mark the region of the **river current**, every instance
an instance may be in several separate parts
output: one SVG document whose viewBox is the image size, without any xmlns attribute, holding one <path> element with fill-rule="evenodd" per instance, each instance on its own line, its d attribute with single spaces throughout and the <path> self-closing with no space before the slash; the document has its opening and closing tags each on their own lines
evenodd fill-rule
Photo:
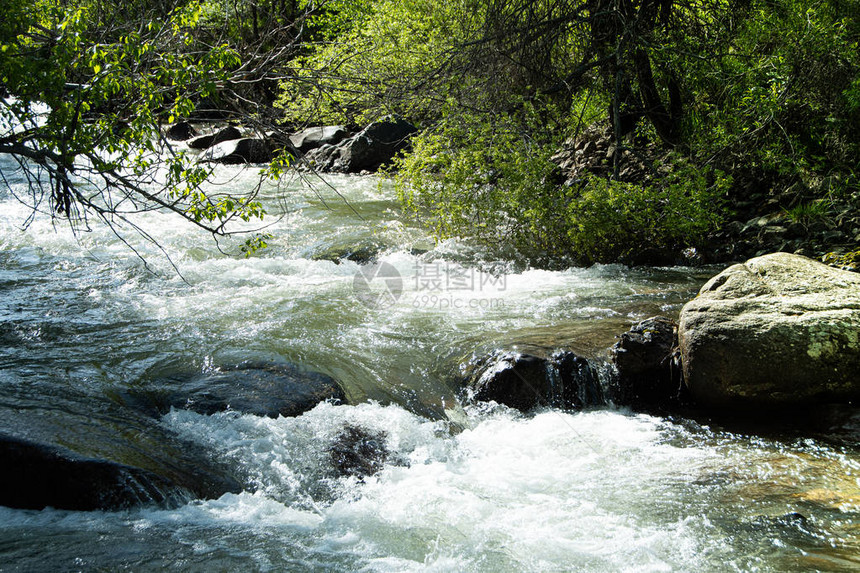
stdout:
<svg viewBox="0 0 860 573">
<path fill-rule="evenodd" d="M 433 242 L 420 227 L 404 219 L 390 186 L 374 177 L 333 176 L 264 187 L 270 248 L 246 259 L 238 241 L 215 244 L 209 235 L 166 213 L 145 213 L 133 219 L 157 238 L 158 246 L 120 227 L 123 240 L 99 222 L 76 234 L 40 215 L 23 229 L 32 211 L 0 189 L 0 391 L 8 408 L 72 392 L 104 400 L 182 369 L 202 372 L 242 361 L 287 361 L 330 375 L 343 385 L 349 404 L 324 403 L 300 417 L 273 419 L 229 412 L 207 415 L 174 409 L 158 422 L 201 446 L 245 476 L 245 491 L 170 509 L 151 507 L 109 512 L 0 509 L 0 571 L 147 570 L 218 571 L 844 571 L 860 569 L 860 454 L 856 443 L 815 435 L 765 436 L 734 432 L 686 419 L 654 417 L 608 406 L 577 413 L 548 408 L 526 415 L 502 407 L 464 404 L 454 381 L 459 365 L 495 349 L 527 351 L 569 348 L 596 360 L 630 324 L 656 314 L 674 315 L 716 269 L 596 267 L 549 271 L 530 268 L 513 256 L 500 260 L 464 241 Z M 326 448 L 346 424 L 384 432 L 392 457 L 379 473 L 362 479 L 334 476 L 325 469 Z M 253 186 L 257 172 L 224 167 L 216 173 L 225 186 Z"/>
</svg>

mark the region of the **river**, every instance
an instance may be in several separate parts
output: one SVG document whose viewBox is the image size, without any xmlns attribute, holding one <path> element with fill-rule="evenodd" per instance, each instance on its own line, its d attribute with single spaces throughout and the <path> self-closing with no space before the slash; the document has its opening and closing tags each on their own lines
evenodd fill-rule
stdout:
<svg viewBox="0 0 860 573">
<path fill-rule="evenodd" d="M 239 240 L 216 245 L 209 236 L 167 213 L 145 213 L 133 219 L 157 237 L 158 246 L 120 228 L 124 241 L 98 222 L 79 234 L 40 215 L 23 229 L 31 212 L 4 190 L 0 191 L 0 384 L 6 410 L 24 411 L 73 394 L 98 402 L 186 369 L 200 372 L 243 361 L 288 361 L 332 376 L 344 386 L 349 405 L 322 404 L 300 417 L 275 419 L 227 412 L 209 415 L 174 409 L 157 423 L 200 445 L 244 477 L 244 492 L 167 509 L 153 506 L 120 511 L 0 510 L 0 571 L 180 570 L 185 571 L 847 571 L 860 569 L 860 452 L 855 443 L 818 436 L 765 436 L 731 431 L 681 418 L 660 418 L 607 406 L 578 413 L 547 408 L 526 416 L 503 407 L 463 404 L 455 380 L 458 366 L 495 349 L 528 351 L 567 348 L 597 360 L 629 324 L 655 314 L 674 315 L 715 269 L 633 269 L 611 265 L 553 271 L 530 269 L 514 256 L 498 261 L 466 241 L 433 242 L 420 227 L 402 218 L 392 188 L 375 177 L 333 176 L 264 187 L 270 248 L 249 258 L 239 256 Z M 363 479 L 333 476 L 326 466 L 326 449 L 346 424 L 384 433 L 391 460 L 378 474 Z M 226 186 L 248 186 L 255 182 L 255 171 L 223 167 L 216 173 Z"/>
</svg>

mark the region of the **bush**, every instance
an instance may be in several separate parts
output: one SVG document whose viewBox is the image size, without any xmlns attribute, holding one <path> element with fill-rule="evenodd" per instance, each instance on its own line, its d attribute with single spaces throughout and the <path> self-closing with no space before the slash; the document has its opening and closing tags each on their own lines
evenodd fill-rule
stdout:
<svg viewBox="0 0 860 573">
<path fill-rule="evenodd" d="M 541 131 L 523 126 L 510 117 L 499 117 L 492 123 L 474 118 L 468 123 L 459 115 L 456 121 L 443 121 L 437 129 L 420 134 L 413 142 L 413 153 L 399 160 L 395 181 L 402 203 L 409 212 L 429 226 L 440 239 L 456 236 L 472 237 L 499 252 L 510 246 L 542 265 L 564 264 L 571 259 L 581 263 L 608 262 L 623 260 L 642 262 L 641 254 L 664 259 L 666 254 L 676 255 L 683 248 L 701 246 L 708 233 L 717 227 L 724 216 L 723 199 L 731 179 L 710 169 L 699 169 L 677 156 L 666 159 L 671 169 L 644 184 L 627 183 L 590 175 L 573 185 L 559 185 L 557 167 L 549 160 L 559 145 L 555 140 L 537 141 L 528 135 Z M 539 120 L 533 115 L 526 123 Z"/>
</svg>

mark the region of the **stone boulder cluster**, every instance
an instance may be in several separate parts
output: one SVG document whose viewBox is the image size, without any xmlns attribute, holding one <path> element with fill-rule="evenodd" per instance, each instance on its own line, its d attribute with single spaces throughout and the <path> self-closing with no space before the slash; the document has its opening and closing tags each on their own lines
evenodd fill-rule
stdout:
<svg viewBox="0 0 860 573">
<path fill-rule="evenodd" d="M 402 118 L 395 116 L 388 116 L 372 123 L 357 132 L 351 132 L 344 126 L 326 126 L 310 127 L 294 133 L 269 132 L 263 136 L 246 134 L 234 126 L 228 126 L 200 135 L 197 127 L 187 122 L 176 123 L 165 130 L 165 137 L 171 140 L 185 142 L 189 148 L 200 152 L 200 162 L 227 164 L 250 164 L 269 163 L 277 154 L 286 153 L 294 159 L 298 168 L 323 172 L 344 173 L 372 172 L 391 161 L 394 156 L 408 147 L 411 136 L 417 132 L 417 128 Z"/>
<path fill-rule="evenodd" d="M 656 316 L 634 325 L 610 350 L 611 365 L 588 360 L 562 351 L 545 358 L 499 352 L 484 360 L 464 381 L 470 400 L 492 401 L 522 410 L 549 405 L 575 409 L 612 404 L 650 412 L 698 411 L 730 417 L 741 416 L 778 417 L 803 411 L 825 412 L 835 404 L 854 409 L 860 400 L 860 274 L 835 268 L 802 256 L 788 253 L 773 253 L 731 266 L 708 281 L 696 297 L 682 308 L 678 321 Z"/>
</svg>

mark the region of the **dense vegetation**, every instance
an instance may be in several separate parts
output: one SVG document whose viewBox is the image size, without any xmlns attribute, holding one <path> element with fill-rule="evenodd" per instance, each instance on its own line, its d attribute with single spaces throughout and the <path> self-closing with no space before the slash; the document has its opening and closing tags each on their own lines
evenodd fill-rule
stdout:
<svg viewBox="0 0 860 573">
<path fill-rule="evenodd" d="M 0 25 L 0 81 L 20 102 L 2 109 L 3 114 L 26 115 L 30 100 L 49 103 L 52 118 L 27 141 L 0 136 L 0 152 L 17 153 L 49 170 L 55 186 L 50 195 L 54 214 L 104 207 L 70 191 L 71 157 L 87 157 L 105 186 L 124 186 L 115 164 L 102 164 L 88 151 L 101 146 L 124 153 L 157 135 L 161 123 L 212 108 L 240 111 L 245 121 L 279 121 L 287 127 L 330 122 L 356 126 L 394 112 L 422 128 L 409 151 L 391 167 L 406 209 L 443 236 L 470 235 L 490 245 L 515 248 L 546 265 L 559 261 L 664 260 L 690 247 L 714 246 L 714 234 L 729 222 L 769 215 L 802 239 L 810 229 L 823 229 L 849 248 L 860 228 L 855 212 L 860 197 L 860 0 L 329 0 L 210 0 L 199 2 L 81 0 L 63 3 L 11 1 L 10 12 L 17 14 Z M 154 204 L 172 208 L 220 233 L 228 219 L 261 215 L 254 198 L 208 197 L 195 184 L 206 175 L 179 161 L 169 172 L 175 175 Z M 142 179 L 151 165 L 145 154 L 126 167 Z M 98 109 L 97 121 L 78 121 Z"/>
</svg>

